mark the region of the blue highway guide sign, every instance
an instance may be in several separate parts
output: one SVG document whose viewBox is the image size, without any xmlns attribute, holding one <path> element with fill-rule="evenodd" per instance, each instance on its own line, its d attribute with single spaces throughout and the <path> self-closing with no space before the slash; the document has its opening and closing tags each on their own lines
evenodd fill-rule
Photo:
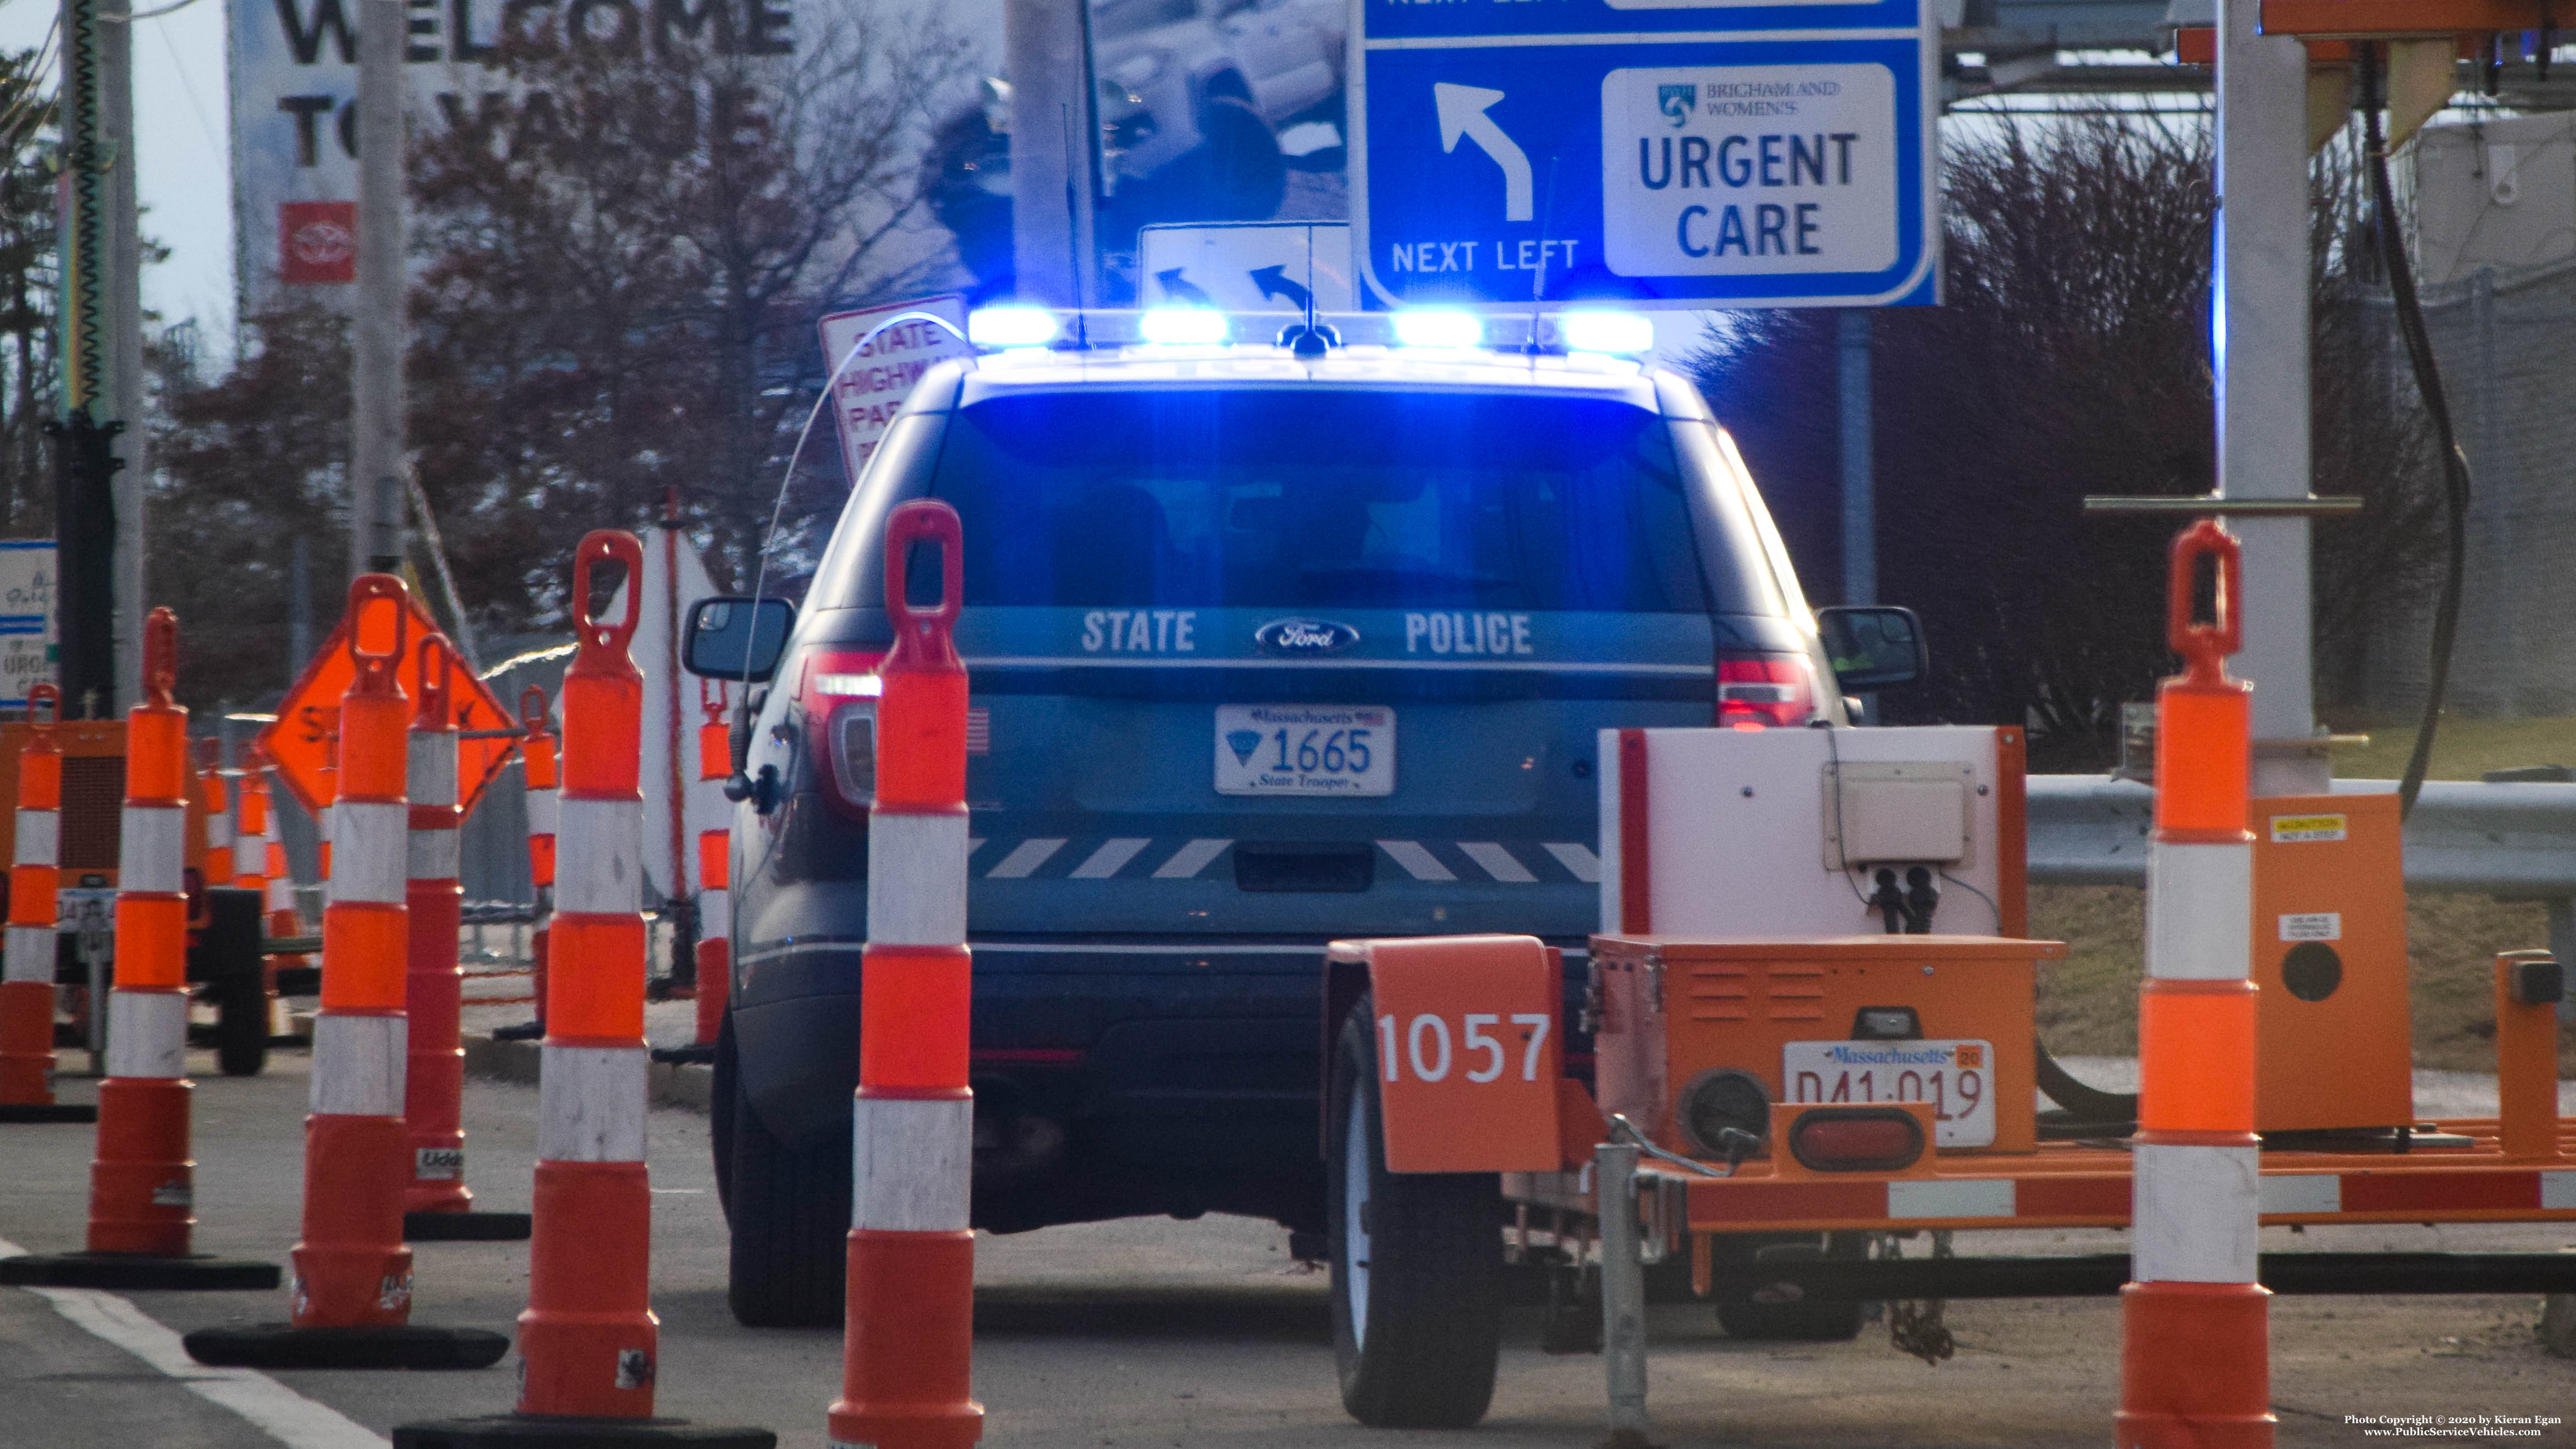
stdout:
<svg viewBox="0 0 2576 1449">
<path fill-rule="evenodd" d="M 1877 0 L 1868 4 L 1722 0 L 1356 0 L 1352 43 L 1352 211 L 1358 263 L 1371 306 L 1439 304 L 1498 310 L 1569 298 L 1621 299 L 1629 306 L 1720 307 L 1927 304 L 1937 300 L 1937 38 L 1926 0 Z"/>
</svg>

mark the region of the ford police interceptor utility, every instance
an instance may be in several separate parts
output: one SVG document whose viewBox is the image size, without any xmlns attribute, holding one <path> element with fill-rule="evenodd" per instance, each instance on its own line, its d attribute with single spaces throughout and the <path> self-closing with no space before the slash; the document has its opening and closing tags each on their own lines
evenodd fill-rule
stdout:
<svg viewBox="0 0 2576 1449">
<path fill-rule="evenodd" d="M 1326 1216 L 1319 1145 L 1320 951 L 1328 937 L 1533 930 L 1579 952 L 1597 917 L 1595 730 L 1609 726 L 1840 722 L 1845 705 L 1785 552 L 1735 448 L 1689 381 L 1582 343 L 1641 344 L 1642 319 L 1563 314 L 1513 323 L 1458 314 L 1229 318 L 1211 312 L 1087 314 L 1074 347 L 1045 313 L 979 314 L 976 340 L 1033 340 L 926 373 L 852 492 L 800 609 L 714 599 L 692 620 L 691 668 L 766 681 L 737 730 L 732 981 L 713 1088 L 716 1166 L 731 1225 L 731 1305 L 749 1325 L 835 1322 L 847 1226 L 877 660 L 888 645 L 879 539 L 889 510 L 908 498 L 943 498 L 964 521 L 964 607 L 955 636 L 972 678 L 968 753 L 976 1226 L 1003 1232 L 1126 1215 L 1237 1212 L 1281 1221 L 1304 1256 L 1320 1256 Z M 1901 610 L 1849 618 L 1902 635 L 1894 682 L 1920 666 Z M 934 603 L 941 570 L 916 566 L 906 577 Z"/>
</svg>

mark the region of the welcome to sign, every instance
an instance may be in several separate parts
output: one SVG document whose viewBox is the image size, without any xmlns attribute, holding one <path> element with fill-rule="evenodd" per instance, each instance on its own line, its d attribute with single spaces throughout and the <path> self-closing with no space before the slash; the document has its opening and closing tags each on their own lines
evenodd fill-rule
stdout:
<svg viewBox="0 0 2576 1449">
<path fill-rule="evenodd" d="M 302 300 L 346 308 L 354 291 L 357 239 L 356 34 L 362 10 L 380 0 L 228 0 L 237 297 L 243 316 Z M 791 56 L 799 43 L 794 0 L 400 0 L 407 23 L 413 129 L 472 121 L 507 133 L 552 99 L 515 94 L 489 62 L 502 37 L 559 37 L 656 56 L 698 46 L 726 55 Z"/>
</svg>

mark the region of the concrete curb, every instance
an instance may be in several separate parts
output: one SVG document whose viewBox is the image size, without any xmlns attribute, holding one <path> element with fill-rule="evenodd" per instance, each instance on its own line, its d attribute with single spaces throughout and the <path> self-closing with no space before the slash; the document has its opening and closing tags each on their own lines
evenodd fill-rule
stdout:
<svg viewBox="0 0 2576 1449">
<path fill-rule="evenodd" d="M 487 1036 L 467 1036 L 462 1040 L 467 1077 L 533 1086 L 540 1080 L 541 1045 L 533 1041 L 496 1041 Z M 654 1106 L 706 1113 L 710 1107 L 712 1078 L 710 1069 L 702 1065 L 653 1062 L 648 1065 L 648 1101 Z"/>
</svg>

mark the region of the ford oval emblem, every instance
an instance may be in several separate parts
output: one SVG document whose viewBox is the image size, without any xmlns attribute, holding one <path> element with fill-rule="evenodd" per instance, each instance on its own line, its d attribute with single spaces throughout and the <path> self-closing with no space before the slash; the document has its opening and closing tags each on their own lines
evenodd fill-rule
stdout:
<svg viewBox="0 0 2576 1449">
<path fill-rule="evenodd" d="M 1355 628 L 1338 622 L 1291 618 L 1272 621 L 1255 630 L 1254 641 L 1263 652 L 1278 656 L 1301 657 L 1341 654 L 1360 642 L 1360 634 Z"/>
</svg>

